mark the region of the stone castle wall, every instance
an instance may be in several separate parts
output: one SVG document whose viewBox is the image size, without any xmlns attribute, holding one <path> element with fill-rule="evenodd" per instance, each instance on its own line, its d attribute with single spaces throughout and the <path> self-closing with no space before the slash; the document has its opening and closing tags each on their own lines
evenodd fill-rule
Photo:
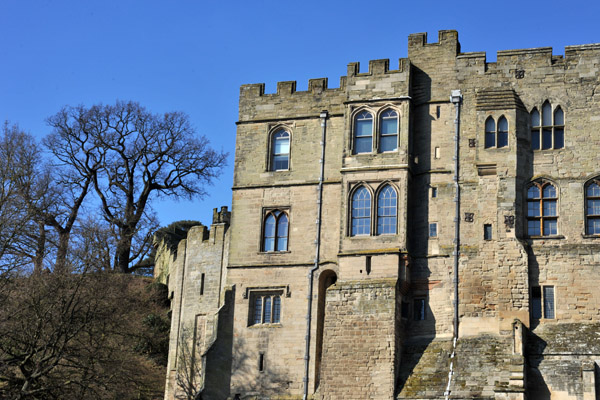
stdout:
<svg viewBox="0 0 600 400">
<path fill-rule="evenodd" d="M 600 359 L 593 332 L 599 319 L 600 299 L 594 284 L 599 265 L 600 236 L 585 234 L 585 184 L 599 175 L 600 135 L 599 92 L 600 45 L 568 46 L 563 57 L 554 55 L 551 48 L 498 51 L 497 62 L 487 62 L 485 53 L 461 53 L 457 31 L 440 31 L 437 43 L 428 43 L 425 33 L 408 36 L 408 55 L 391 68 L 388 60 L 371 60 L 367 72 L 360 72 L 358 63 L 350 63 L 337 88 L 329 88 L 327 78 L 309 80 L 308 91 L 296 91 L 296 82 L 278 82 L 276 94 L 264 94 L 264 83 L 241 86 L 230 225 L 211 226 L 209 241 L 199 232 L 180 244 L 176 260 L 161 256 L 170 273 L 169 287 L 174 287 L 173 328 L 202 316 L 216 359 L 207 352 L 205 369 L 225 374 L 224 380 L 203 392 L 209 398 L 301 398 L 306 377 L 312 398 L 439 398 L 445 391 L 450 368 L 449 353 L 456 352 L 450 398 L 512 399 L 535 398 L 593 399 L 596 388 L 596 360 Z M 376 117 L 389 108 L 398 114 L 398 150 L 353 154 L 355 115 L 366 110 Z M 557 188 L 557 234 L 535 237 L 527 233 L 527 186 L 541 178 Z M 545 102 L 564 111 L 564 148 L 532 151 L 530 111 L 540 110 Z M 397 194 L 395 234 L 376 235 L 377 193 L 388 184 Z M 286 251 L 264 251 L 265 217 L 275 209 L 289 217 Z M 361 186 L 371 194 L 371 235 L 351 235 L 352 194 Z M 290 133 L 289 169 L 272 170 L 272 133 L 282 129 Z M 254 323 L 257 296 L 281 299 L 280 321 Z M 485 147 L 486 120 L 504 117 L 508 123 L 508 145 Z M 455 223 L 460 222 L 458 332 L 457 347 L 453 348 Z M 532 291 L 547 286 L 554 290 L 554 316 L 538 318 L 533 309 Z M 455 171 L 455 106 L 448 98 L 456 88 L 462 91 L 459 121 L 459 171 Z M 325 148 L 319 259 L 315 259 L 322 144 Z M 198 297 L 198 280 L 203 272 L 216 292 Z M 312 309 L 309 352 L 305 353 L 308 308 Z M 314 266 L 312 297 L 308 298 L 310 271 Z M 170 350 L 171 381 L 176 350 Z M 526 339 L 525 352 L 514 344 Z M 457 173 L 460 192 L 458 199 L 454 179 Z M 326 126 L 325 142 L 321 143 L 322 124 Z M 171 345 L 177 347 L 177 336 L 172 332 Z M 461 212 L 455 216 L 456 200 Z"/>
</svg>

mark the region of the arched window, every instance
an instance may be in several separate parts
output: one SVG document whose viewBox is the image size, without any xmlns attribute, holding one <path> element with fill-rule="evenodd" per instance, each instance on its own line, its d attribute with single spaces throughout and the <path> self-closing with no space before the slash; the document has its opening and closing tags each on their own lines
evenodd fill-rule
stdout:
<svg viewBox="0 0 600 400">
<path fill-rule="evenodd" d="M 390 185 L 386 185 L 379 193 L 377 200 L 377 235 L 388 234 L 397 234 L 397 194 L 394 188 Z"/>
<path fill-rule="evenodd" d="M 544 181 L 536 181 L 529 185 L 527 191 L 527 234 L 530 236 L 548 236 L 557 235 L 557 221 L 558 217 L 557 210 L 557 202 L 558 198 L 555 186 L 548 182 Z"/>
<path fill-rule="evenodd" d="M 354 121 L 354 130 L 353 134 L 354 140 L 353 153 L 355 154 L 372 152 L 373 146 L 372 147 L 373 131 L 373 118 L 372 114 L 366 111 L 356 114 Z"/>
<path fill-rule="evenodd" d="M 495 137 L 496 125 L 494 120 L 491 116 L 489 117 L 488 117 L 485 123 L 485 148 L 490 148 L 495 147 Z"/>
<path fill-rule="evenodd" d="M 531 122 L 532 130 L 531 145 L 533 150 L 537 150 L 560 149 L 564 147 L 564 113 L 559 105 L 553 111 L 552 106 L 547 100 L 542 106 L 541 116 L 535 107 L 531 113 Z"/>
<path fill-rule="evenodd" d="M 352 196 L 351 221 L 351 236 L 362 235 L 370 235 L 371 207 L 371 196 L 368 190 L 365 187 L 361 187 L 356 190 Z"/>
<path fill-rule="evenodd" d="M 585 190 L 585 194 L 586 202 L 585 206 L 586 224 L 586 234 L 591 235 L 600 235 L 600 178 L 596 178 L 587 184 Z"/>
<path fill-rule="evenodd" d="M 485 127 L 485 148 L 502 148 L 508 146 L 508 123 L 507 119 L 503 116 L 499 117 L 497 127 L 493 118 L 491 116 L 486 120 Z"/>
<path fill-rule="evenodd" d="M 380 119 L 379 152 L 386 152 L 393 151 L 397 150 L 398 144 L 398 115 L 396 111 L 389 109 L 381 113 Z"/>
<path fill-rule="evenodd" d="M 272 135 L 271 152 L 271 171 L 288 170 L 289 168 L 290 137 L 289 132 L 283 130 L 279 130 Z"/>
<path fill-rule="evenodd" d="M 287 251 L 288 233 L 288 217 L 287 213 L 281 210 L 270 210 L 265 216 L 263 234 L 263 251 L 267 252 L 280 251 Z"/>
<path fill-rule="evenodd" d="M 503 116 L 501 116 L 498 121 L 497 140 L 497 147 L 500 148 L 507 147 L 508 145 L 508 123 L 507 119 Z"/>
</svg>

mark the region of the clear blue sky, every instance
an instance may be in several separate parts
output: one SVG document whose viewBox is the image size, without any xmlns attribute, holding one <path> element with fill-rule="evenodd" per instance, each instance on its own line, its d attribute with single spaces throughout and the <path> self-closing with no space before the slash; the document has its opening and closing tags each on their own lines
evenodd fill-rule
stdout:
<svg viewBox="0 0 600 400">
<path fill-rule="evenodd" d="M 291 1 L 81 0 L 58 1 L 0 0 L 0 121 L 8 120 L 40 138 L 50 132 L 44 121 L 65 105 L 114 103 L 116 99 L 137 101 L 153 112 L 182 111 L 188 114 L 198 133 L 207 136 L 214 147 L 230 153 L 229 166 L 210 190 L 210 197 L 189 202 L 160 201 L 154 205 L 163 224 L 182 219 L 198 219 L 210 225 L 212 208 L 230 204 L 239 85 L 265 82 L 267 93 L 275 91 L 277 81 L 297 80 L 297 90 L 306 90 L 309 78 L 329 77 L 329 86 L 337 88 L 349 62 L 359 61 L 363 71 L 371 59 L 390 58 L 390 66 L 396 66 L 398 58 L 407 56 L 407 38 L 410 33 L 428 32 L 429 42 L 437 42 L 437 30 L 457 29 L 463 52 L 486 51 L 488 61 L 495 61 L 497 50 L 552 46 L 555 54 L 564 54 L 564 45 L 600 43 L 600 2 L 592 1 L 430 1 Z"/>
</svg>

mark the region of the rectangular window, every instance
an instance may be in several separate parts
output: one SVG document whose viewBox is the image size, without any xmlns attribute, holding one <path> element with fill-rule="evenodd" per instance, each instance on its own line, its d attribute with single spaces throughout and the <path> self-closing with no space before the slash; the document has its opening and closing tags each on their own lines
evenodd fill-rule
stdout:
<svg viewBox="0 0 600 400">
<path fill-rule="evenodd" d="M 555 313 L 554 286 L 533 286 L 531 289 L 531 315 L 533 319 L 555 319 Z"/>
<path fill-rule="evenodd" d="M 420 298 L 422 299 L 415 299 L 414 302 L 414 312 L 413 316 L 415 321 L 419 321 L 427 319 L 426 318 L 426 303 L 424 298 Z"/>
<path fill-rule="evenodd" d="M 259 369 L 259 372 L 264 372 L 264 353 L 259 353 L 259 361 L 258 365 Z"/>
<path fill-rule="evenodd" d="M 432 198 L 436 198 L 438 194 L 438 190 L 437 187 L 431 187 L 431 196 Z"/>
<path fill-rule="evenodd" d="M 430 223 L 429 226 L 429 237 L 437 237 L 438 232 L 437 231 L 437 223 Z"/>
<path fill-rule="evenodd" d="M 282 291 L 268 291 L 266 292 L 251 292 L 250 299 L 250 308 L 249 325 L 269 324 L 280 323 L 281 319 L 281 299 Z"/>
<path fill-rule="evenodd" d="M 490 224 L 484 224 L 484 240 L 492 240 L 492 225 Z"/>
<path fill-rule="evenodd" d="M 402 301 L 401 304 L 401 316 L 403 319 L 407 319 L 409 316 L 409 303 L 404 301 Z"/>
<path fill-rule="evenodd" d="M 545 319 L 554 319 L 555 317 L 554 289 L 554 286 L 543 286 L 543 294 L 544 316 Z"/>
</svg>

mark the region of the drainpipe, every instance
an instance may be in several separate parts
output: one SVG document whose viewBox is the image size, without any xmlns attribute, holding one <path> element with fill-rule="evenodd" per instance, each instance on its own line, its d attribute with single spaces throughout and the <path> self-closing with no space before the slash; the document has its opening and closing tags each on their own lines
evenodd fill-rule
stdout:
<svg viewBox="0 0 600 400">
<path fill-rule="evenodd" d="M 321 125 L 322 129 L 321 148 L 320 171 L 318 187 L 317 213 L 316 226 L 316 237 L 315 241 L 316 247 L 315 254 L 314 265 L 310 270 L 308 274 L 308 294 L 307 299 L 308 303 L 308 307 L 306 319 L 307 326 L 305 340 L 306 343 L 304 361 L 305 359 L 305 371 L 303 380 L 304 386 L 303 400 L 307 400 L 309 380 L 309 364 L 312 309 L 313 285 L 313 276 L 315 271 L 319 268 L 320 252 L 321 221 L 322 209 L 322 198 L 324 174 L 325 149 L 326 127 L 328 112 L 325 110 L 320 113 Z"/>
<path fill-rule="evenodd" d="M 459 297 L 458 293 L 459 287 L 459 262 L 460 240 L 460 197 L 459 174 L 459 158 L 460 108 L 462 100 L 462 95 L 460 90 L 452 90 L 450 100 L 454 104 L 456 112 L 454 121 L 455 129 L 455 133 L 454 137 L 455 147 L 454 157 L 455 165 L 454 181 L 455 189 L 455 196 L 454 200 L 455 204 L 455 226 L 454 249 L 453 253 L 454 261 L 453 275 L 454 293 L 454 298 L 453 302 L 454 308 L 454 323 L 453 346 L 447 387 L 445 393 L 445 400 L 449 398 L 453 373 L 453 360 L 455 355 L 456 345 L 458 337 L 459 315 Z"/>
</svg>

